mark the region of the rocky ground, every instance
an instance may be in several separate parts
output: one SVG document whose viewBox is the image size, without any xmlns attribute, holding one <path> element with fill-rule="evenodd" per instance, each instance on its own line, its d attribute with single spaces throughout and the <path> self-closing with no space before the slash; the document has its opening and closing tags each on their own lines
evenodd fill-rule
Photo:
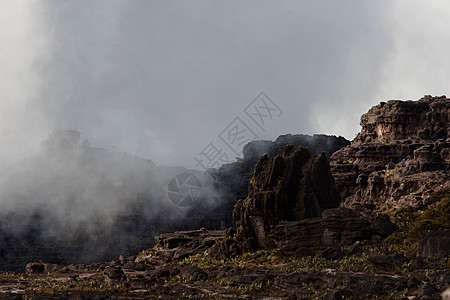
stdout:
<svg viewBox="0 0 450 300">
<path fill-rule="evenodd" d="M 144 251 L 138 255 L 109 262 L 89 265 L 73 265 L 63 266 L 41 263 L 35 263 L 27 265 L 28 273 L 24 274 L 4 273 L 0 275 L 0 299 L 153 299 L 157 298 L 170 299 L 190 298 L 199 299 L 350 299 L 402 299 L 407 296 L 416 296 L 420 299 L 431 299 L 448 286 L 450 279 L 450 259 L 410 258 L 400 255 L 385 255 L 390 252 L 382 244 L 376 245 L 356 244 L 350 247 L 341 248 L 342 253 L 336 259 L 324 258 L 330 255 L 323 251 L 313 256 L 306 256 L 298 258 L 284 255 L 277 250 L 261 250 L 254 252 L 247 252 L 230 258 L 222 257 L 214 257 L 217 253 L 204 252 L 183 258 L 172 258 L 182 247 L 182 239 L 189 240 L 211 235 L 220 238 L 219 232 L 194 231 L 192 232 L 178 232 L 177 242 L 172 235 L 172 249 L 159 247 Z"/>
<path fill-rule="evenodd" d="M 306 148 L 289 145 L 259 158 L 251 176 L 243 168 L 241 176 L 248 176 L 248 194 L 236 189 L 242 196 L 233 209 L 233 227 L 226 230 L 210 230 L 202 229 L 162 234 L 156 237 L 156 245 L 133 256 L 103 263 L 62 265 L 42 262 L 28 263 L 25 273 L 0 273 L 0 299 L 178 299 L 182 298 L 211 299 L 233 298 L 240 299 L 437 299 L 450 285 L 450 98 L 426 96 L 418 101 L 390 101 L 377 105 L 361 118 L 362 131 L 352 143 L 334 153 L 330 164 L 326 154 L 319 155 L 311 154 Z M 276 145 L 265 143 L 265 147 L 274 150 Z"/>
</svg>

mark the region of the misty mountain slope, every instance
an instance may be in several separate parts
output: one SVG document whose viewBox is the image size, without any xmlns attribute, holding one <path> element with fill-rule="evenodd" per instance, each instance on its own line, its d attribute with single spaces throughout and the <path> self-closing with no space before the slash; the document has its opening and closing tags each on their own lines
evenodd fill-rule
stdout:
<svg viewBox="0 0 450 300">
<path fill-rule="evenodd" d="M 222 229 L 232 225 L 231 210 L 243 191 L 238 187 L 247 186 L 255 163 L 262 153 L 274 155 L 288 143 L 307 146 L 314 153 L 326 152 L 327 156 L 348 143 L 345 139 L 325 136 L 288 135 L 282 136 L 274 142 L 266 141 L 251 142 L 244 149 L 244 159 L 216 170 L 210 170 L 209 174 L 180 167 L 157 166 L 150 160 L 120 152 L 91 147 L 87 141 L 80 143 L 81 133 L 75 130 L 52 131 L 48 139 L 42 143 L 42 150 L 35 155 L 11 165 L 0 177 L 0 252 L 0 269 L 20 271 L 27 262 L 40 259 L 57 263 L 88 263 L 116 258 L 120 255 L 128 255 L 152 246 L 156 235 L 166 232 L 201 228 Z M 200 182 L 201 194 L 196 205 L 182 207 L 175 205 L 168 196 L 169 183 L 182 174 L 193 174 Z"/>
<path fill-rule="evenodd" d="M 91 147 L 87 142 L 79 143 L 81 134 L 76 131 L 54 131 L 43 145 L 40 153 L 11 165 L 0 177 L 0 235 L 2 239 L 0 245 L 0 269 L 18 269 L 31 259 L 40 259 L 56 262 L 74 262 L 83 263 L 115 258 L 119 255 L 126 255 L 151 246 L 154 242 L 154 236 L 162 232 L 175 230 L 184 225 L 183 221 L 189 213 L 189 208 L 176 207 L 167 197 L 167 184 L 174 175 L 187 170 L 182 168 L 159 167 L 149 160 L 130 155 L 126 153 Z"/>
</svg>

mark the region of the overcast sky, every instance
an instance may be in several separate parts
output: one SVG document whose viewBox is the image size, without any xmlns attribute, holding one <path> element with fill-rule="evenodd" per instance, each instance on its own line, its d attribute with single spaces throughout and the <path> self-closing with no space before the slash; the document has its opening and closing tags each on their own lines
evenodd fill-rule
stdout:
<svg viewBox="0 0 450 300">
<path fill-rule="evenodd" d="M 195 158 L 213 142 L 218 149 L 234 155 L 219 136 L 238 123 L 229 125 L 235 118 L 258 138 L 272 140 L 284 133 L 322 133 L 340 135 L 352 140 L 360 129 L 359 116 L 381 101 L 392 99 L 418 99 L 427 94 L 437 95 L 450 94 L 450 3 L 446 1 L 297 1 L 213 1 L 82 0 L 64 1 L 1 0 L 0 5 L 0 162 L 11 161 L 38 151 L 41 143 L 52 129 L 76 129 L 94 146 L 111 148 L 149 158 L 157 164 L 196 166 Z M 275 110 L 266 111 L 265 125 L 259 128 L 257 116 L 243 110 L 263 91 L 273 102 L 266 99 L 266 103 Z"/>
</svg>

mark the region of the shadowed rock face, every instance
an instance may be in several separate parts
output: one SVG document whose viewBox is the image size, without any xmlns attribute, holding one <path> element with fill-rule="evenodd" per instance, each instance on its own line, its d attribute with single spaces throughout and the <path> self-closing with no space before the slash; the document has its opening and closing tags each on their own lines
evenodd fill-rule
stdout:
<svg viewBox="0 0 450 300">
<path fill-rule="evenodd" d="M 233 205 L 239 199 L 247 198 L 248 186 L 250 179 L 253 175 L 253 170 L 255 165 L 262 155 L 266 154 L 270 157 L 274 157 L 282 153 L 286 145 L 292 145 L 295 147 L 304 146 L 313 155 L 318 155 L 324 152 L 327 159 L 330 160 L 330 156 L 336 151 L 350 144 L 351 142 L 340 136 L 339 137 L 326 135 L 287 134 L 279 136 L 275 141 L 267 141 L 263 140 L 253 141 L 245 145 L 243 151 L 244 158 L 233 163 L 223 165 L 217 170 L 210 170 L 212 175 L 216 178 L 216 187 L 220 193 L 231 200 Z"/>
<path fill-rule="evenodd" d="M 328 209 L 323 212 L 321 217 L 306 219 L 298 221 L 282 222 L 273 228 L 271 235 L 278 249 L 284 253 L 298 255 L 299 250 L 306 248 L 314 250 L 330 247 L 335 247 L 348 246 L 360 241 L 379 239 L 387 237 L 398 228 L 392 223 L 387 215 L 381 214 L 377 216 L 346 208 L 338 208 Z"/>
<path fill-rule="evenodd" d="M 323 152 L 328 161 L 332 153 L 350 144 L 351 142 L 340 136 L 339 137 L 319 134 L 315 135 L 293 134 L 280 135 L 275 141 L 256 140 L 244 145 L 243 152 L 244 157 L 232 163 L 223 165 L 218 169 L 211 169 L 207 172 L 215 178 L 214 187 L 217 193 L 221 195 L 221 205 L 216 209 L 223 214 L 219 218 L 223 226 L 217 227 L 212 227 L 208 225 L 210 221 L 208 216 L 203 222 L 201 226 L 209 229 L 218 228 L 224 229 L 233 225 L 232 220 L 232 215 L 233 207 L 239 199 L 247 198 L 249 182 L 253 175 L 253 171 L 256 164 L 262 155 L 267 154 L 268 157 L 273 157 L 281 155 L 286 145 L 292 145 L 295 147 L 303 146 L 313 155 L 318 155 Z M 214 215 L 211 220 L 219 220 Z"/>
<path fill-rule="evenodd" d="M 331 168 L 345 205 L 351 207 L 357 205 L 384 210 L 394 210 L 400 207 L 411 207 L 415 209 L 420 209 L 427 205 L 427 198 L 433 191 L 450 186 L 450 100 L 444 96 L 438 97 L 426 96 L 417 101 L 402 101 L 392 100 L 373 107 L 361 117 L 362 130 L 350 145 L 337 151 L 332 154 Z"/>
<path fill-rule="evenodd" d="M 423 257 L 445 258 L 450 256 L 450 230 L 433 230 L 428 232 L 419 243 L 418 248 L 417 255 Z"/>
<path fill-rule="evenodd" d="M 238 201 L 233 212 L 233 220 L 238 236 L 247 239 L 254 239 L 261 247 L 273 226 L 282 221 L 293 221 L 320 216 L 323 210 L 330 208 L 338 207 L 340 202 L 340 196 L 334 184 L 334 180 L 329 169 L 329 165 L 324 154 L 312 158 L 308 150 L 302 147 L 295 148 L 291 145 L 285 148 L 283 154 L 270 159 L 267 155 L 262 156 L 256 165 L 254 171 L 254 176 L 249 183 L 249 193 L 248 198 Z"/>
</svg>

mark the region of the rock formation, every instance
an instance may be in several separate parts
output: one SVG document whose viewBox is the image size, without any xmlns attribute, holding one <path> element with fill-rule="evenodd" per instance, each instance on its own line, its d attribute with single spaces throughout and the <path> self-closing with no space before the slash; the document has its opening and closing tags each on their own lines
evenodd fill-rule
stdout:
<svg viewBox="0 0 450 300">
<path fill-rule="evenodd" d="M 450 257 L 450 230 L 449 229 L 445 230 L 433 230 L 428 232 L 419 243 L 418 248 L 417 255 L 423 257 L 446 258 Z"/>
<path fill-rule="evenodd" d="M 313 157 L 307 149 L 290 145 L 281 150 L 271 142 L 257 141 L 246 146 L 244 160 L 224 167 L 216 173 L 218 181 L 234 177 L 228 187 L 241 184 L 248 171 L 244 165 L 259 156 L 261 148 L 268 153 L 259 158 L 252 175 L 248 175 L 248 195 L 237 203 L 233 212 L 234 229 L 220 230 L 201 229 L 161 234 L 156 237 L 156 246 L 129 257 L 103 263 L 64 266 L 40 261 L 30 263 L 26 266 L 27 276 L 0 275 L 0 293 L 8 297 L 21 290 L 29 296 L 50 289 L 51 298 L 75 297 L 94 298 L 98 294 L 126 299 L 161 297 L 174 300 L 180 297 L 201 298 L 221 296 L 225 298 L 249 298 L 300 299 L 307 298 L 336 299 L 373 297 L 387 299 L 434 299 L 450 285 L 449 256 L 450 231 L 447 212 L 450 199 L 450 190 L 443 190 L 449 183 L 449 100 L 444 97 L 426 97 L 418 101 L 390 101 L 374 107 L 361 118 L 362 131 L 352 144 L 334 153 L 331 170 L 326 153 Z M 0 234 L 0 245 L 12 240 Z M 383 211 L 388 212 L 399 225 L 395 226 Z M 210 218 L 222 218 L 217 210 Z M 441 189 L 428 197 L 432 190 Z M 396 207 L 403 208 L 392 214 Z M 346 197 L 343 204 L 339 196 Z M 427 206 L 424 212 L 417 209 Z"/>
<path fill-rule="evenodd" d="M 388 211 L 401 207 L 422 208 L 426 206 L 428 197 L 433 191 L 450 186 L 450 100 L 444 96 L 438 97 L 426 96 L 417 101 L 402 101 L 392 100 L 373 107 L 361 117 L 362 130 L 350 145 L 335 152 L 331 157 L 332 172 L 344 200 L 344 204 L 349 207 L 361 206 Z"/>
<path fill-rule="evenodd" d="M 371 240 L 375 238 L 383 238 L 395 231 L 396 227 L 386 215 L 374 216 L 370 214 L 344 208 L 339 208 L 340 198 L 324 154 L 314 157 L 303 147 L 295 148 L 291 145 L 287 145 L 282 154 L 270 159 L 267 155 L 262 156 L 256 165 L 254 171 L 254 175 L 249 185 L 249 194 L 247 198 L 239 201 L 234 208 L 233 217 L 237 237 L 243 241 L 248 249 L 273 247 L 274 245 L 283 252 L 290 254 L 296 254 L 300 252 L 313 253 L 331 246 L 335 247 L 348 246 L 358 241 Z"/>
<path fill-rule="evenodd" d="M 295 221 L 320 216 L 323 210 L 330 208 L 338 207 L 340 202 L 340 196 L 334 185 L 334 180 L 330 172 L 328 163 L 324 154 L 312 158 L 308 150 L 302 147 L 296 148 L 291 145 L 287 145 L 282 154 L 270 159 L 267 155 L 262 156 L 255 167 L 254 175 L 249 184 L 249 193 L 248 198 L 238 201 L 233 212 L 233 219 L 237 235 L 246 239 L 254 239 L 259 246 L 263 246 L 265 240 L 272 227 L 283 221 Z"/>
<path fill-rule="evenodd" d="M 396 226 L 392 223 L 387 215 L 380 215 L 376 216 L 345 208 L 336 208 L 324 210 L 321 217 L 313 218 L 290 222 L 283 222 L 279 224 L 272 230 L 271 237 L 278 249 L 285 253 L 300 256 L 308 248 L 307 254 L 313 254 L 315 250 L 323 250 L 329 247 L 333 248 L 353 245 L 354 243 L 362 241 L 380 239 L 387 237 L 396 230 Z"/>
<path fill-rule="evenodd" d="M 248 185 L 250 180 L 253 175 L 253 170 L 255 165 L 262 155 L 266 154 L 270 157 L 274 157 L 282 153 L 286 145 L 292 145 L 295 147 L 304 146 L 313 155 L 318 155 L 324 152 L 327 159 L 329 160 L 332 153 L 350 144 L 350 142 L 341 136 L 340 137 L 325 135 L 313 135 L 313 136 L 301 134 L 288 134 L 279 136 L 275 141 L 267 141 L 263 140 L 253 141 L 245 145 L 243 149 L 243 158 L 231 164 L 222 165 L 218 170 L 210 170 L 211 174 L 216 178 L 216 187 L 219 192 L 235 204 L 238 199 L 246 198 L 248 193 Z"/>
</svg>

